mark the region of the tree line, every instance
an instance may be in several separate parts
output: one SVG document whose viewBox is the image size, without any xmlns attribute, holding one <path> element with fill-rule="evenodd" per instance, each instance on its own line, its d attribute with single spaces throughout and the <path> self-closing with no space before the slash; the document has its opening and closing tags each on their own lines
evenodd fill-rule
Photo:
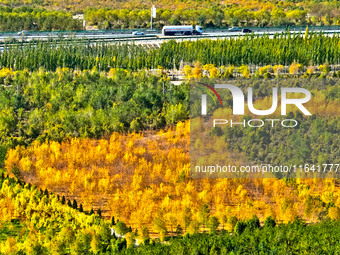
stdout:
<svg viewBox="0 0 340 255">
<path fill-rule="evenodd" d="M 153 21 L 154 28 L 161 28 L 165 25 L 186 25 L 190 24 L 203 26 L 205 28 L 219 28 L 237 26 L 264 27 L 275 26 L 328 25 L 338 25 L 340 21 L 339 16 L 339 7 L 331 3 L 320 3 L 314 5 L 309 8 L 297 8 L 294 6 L 287 7 L 280 5 L 268 8 L 262 7 L 254 9 L 244 6 L 237 6 L 231 5 L 224 7 L 215 5 L 211 7 L 199 9 L 186 9 L 180 8 L 174 9 L 157 9 L 157 16 Z M 86 21 L 88 25 L 95 26 L 101 29 L 134 28 L 146 28 L 150 26 L 150 10 L 140 9 L 98 9 L 90 8 L 84 11 Z"/>
<path fill-rule="evenodd" d="M 40 8 L 28 7 L 27 6 L 14 8 L 6 7 L 1 6 L 0 9 L 0 31 L 17 31 L 28 30 L 41 31 L 64 30 L 78 30 L 82 29 L 82 22 L 78 20 L 74 19 L 72 13 L 68 13 L 64 11 L 56 11 L 48 10 Z"/>
<path fill-rule="evenodd" d="M 276 222 L 272 218 L 268 218 L 264 221 L 264 225 L 261 226 L 256 216 L 246 221 L 239 221 L 235 227 L 234 235 L 230 235 L 229 232 L 196 234 L 167 240 L 166 244 L 157 242 L 151 246 L 150 245 L 140 246 L 135 249 L 129 249 L 123 250 L 122 254 L 202 254 L 206 255 L 229 254 L 245 254 L 249 253 L 256 254 L 265 254 L 272 253 L 279 254 L 296 253 L 300 254 L 302 253 L 315 254 L 328 253 L 332 254 L 338 252 L 340 248 L 336 241 L 339 236 L 339 221 L 329 220 L 315 224 L 308 225 L 302 221 L 298 219 L 287 224 L 280 224 L 276 226 Z"/>
<path fill-rule="evenodd" d="M 272 0 L 264 2 L 257 0 L 239 0 L 228 3 L 222 5 L 219 1 L 210 1 L 204 0 L 199 2 L 190 0 L 185 1 L 185 5 L 182 1 L 171 1 L 171 3 L 160 0 L 153 2 L 149 0 L 141 3 L 129 0 L 122 2 L 97 0 L 96 3 L 90 0 L 80 1 L 72 1 L 58 0 L 54 1 L 48 0 L 27 0 L 23 1 L 13 0 L 1 0 L 2 5 L 6 7 L 6 11 L 15 8 L 15 10 L 24 9 L 42 9 L 46 12 L 57 10 L 62 10 L 69 13 L 80 14 L 85 14 L 85 19 L 88 25 L 103 29 L 126 28 L 146 28 L 150 27 L 150 9 L 153 4 L 157 7 L 157 16 L 154 20 L 154 27 L 161 28 L 163 25 L 196 24 L 206 27 L 247 26 L 257 26 L 261 27 L 272 26 L 315 25 L 320 26 L 339 25 L 339 4 L 337 0 L 327 1 L 315 1 L 303 0 L 279 2 Z M 72 28 L 66 23 L 59 29 L 63 30 Z M 17 16 L 11 21 L 18 23 L 21 17 Z"/>
<path fill-rule="evenodd" d="M 31 42 L 27 44 L 16 44 L 4 43 L 4 50 L 0 55 L 0 66 L 21 70 L 26 68 L 32 71 L 42 67 L 48 70 L 54 71 L 59 67 L 67 67 L 80 70 L 96 68 L 100 71 L 108 71 L 112 68 L 122 68 L 130 70 L 149 69 L 157 69 L 159 66 L 166 69 L 183 68 L 186 63 L 192 65 L 198 61 L 202 64 L 213 64 L 217 66 L 233 65 L 237 66 L 246 65 L 256 65 L 262 67 L 268 65 L 290 65 L 295 62 L 304 66 L 325 64 L 332 65 L 338 65 L 340 61 L 339 35 L 330 36 L 306 31 L 305 36 L 298 34 L 292 35 L 288 33 L 275 34 L 272 39 L 268 34 L 263 36 L 255 35 L 248 35 L 244 37 L 239 37 L 214 40 L 207 39 L 177 42 L 173 40 L 164 43 L 158 48 L 153 48 L 146 46 L 121 43 L 109 43 L 101 42 L 93 43 L 85 40 L 79 43 L 66 41 L 38 42 Z"/>
</svg>

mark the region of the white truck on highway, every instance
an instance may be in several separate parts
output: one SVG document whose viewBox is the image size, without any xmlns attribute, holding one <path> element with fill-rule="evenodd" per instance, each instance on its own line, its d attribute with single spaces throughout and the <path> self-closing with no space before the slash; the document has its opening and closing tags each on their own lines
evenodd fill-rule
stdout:
<svg viewBox="0 0 340 255">
<path fill-rule="evenodd" d="M 195 28 L 192 26 L 183 25 L 179 26 L 164 26 L 162 30 L 162 35 L 166 36 L 167 35 L 202 35 L 203 31 L 201 26 L 196 25 Z"/>
</svg>

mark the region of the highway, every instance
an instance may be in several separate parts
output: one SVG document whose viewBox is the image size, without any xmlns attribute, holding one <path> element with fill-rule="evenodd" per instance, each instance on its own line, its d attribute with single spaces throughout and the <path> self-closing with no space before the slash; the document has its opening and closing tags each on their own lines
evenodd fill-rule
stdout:
<svg viewBox="0 0 340 255">
<path fill-rule="evenodd" d="M 170 39 L 183 40 L 196 40 L 202 38 L 219 38 L 239 36 L 243 36 L 247 34 L 240 32 L 231 32 L 225 29 L 211 31 L 207 30 L 203 35 L 188 36 L 162 36 L 160 30 L 154 31 L 144 31 L 145 35 L 140 35 L 136 36 L 126 32 L 125 33 L 108 31 L 97 31 L 95 30 L 91 31 L 71 32 L 73 31 L 65 32 L 31 32 L 27 31 L 16 33 L 0 33 L 0 42 L 11 41 L 16 42 L 38 40 L 60 39 L 62 38 L 71 40 L 76 39 L 85 39 L 97 41 L 134 41 L 140 43 L 147 43 L 147 41 L 165 41 Z M 268 28 L 266 29 L 253 29 L 253 33 L 260 36 L 266 34 L 272 36 L 276 33 L 286 32 L 282 29 L 280 30 Z M 322 32 L 328 35 L 332 36 L 336 34 L 340 34 L 340 26 L 338 29 L 324 30 L 318 29 L 308 30 L 313 31 Z M 305 30 L 301 29 L 301 30 L 291 28 L 289 33 L 300 33 L 304 35 Z"/>
</svg>

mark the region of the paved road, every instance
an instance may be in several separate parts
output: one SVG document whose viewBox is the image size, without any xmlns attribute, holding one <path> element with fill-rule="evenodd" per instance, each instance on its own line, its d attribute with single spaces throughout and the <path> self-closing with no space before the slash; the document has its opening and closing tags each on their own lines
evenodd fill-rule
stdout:
<svg viewBox="0 0 340 255">
<path fill-rule="evenodd" d="M 42 40 L 46 40 L 50 38 L 54 38 L 81 39 L 83 38 L 95 40 L 95 39 L 102 40 L 120 40 L 143 41 L 154 40 L 179 39 L 184 39 L 186 40 L 204 38 L 209 37 L 214 38 L 221 37 L 244 36 L 245 34 L 241 32 L 233 32 L 220 30 L 218 31 L 210 31 L 204 32 L 202 36 L 163 36 L 158 32 L 145 32 L 145 36 L 134 36 L 129 33 L 117 33 L 98 31 L 74 32 L 25 32 L 21 34 L 15 33 L 0 33 L 0 41 L 5 41 L 14 39 L 18 41 Z M 274 30 L 269 28 L 265 30 L 263 29 L 254 29 L 253 31 L 255 35 L 272 34 L 277 33 L 284 32 L 284 30 Z M 335 34 L 340 34 L 340 27 L 336 30 L 326 30 L 322 32 L 324 32 L 331 36 Z M 295 30 L 291 29 L 290 32 L 293 33 L 300 33 L 304 34 L 305 30 Z M 319 28 L 313 31 L 321 31 Z"/>
</svg>

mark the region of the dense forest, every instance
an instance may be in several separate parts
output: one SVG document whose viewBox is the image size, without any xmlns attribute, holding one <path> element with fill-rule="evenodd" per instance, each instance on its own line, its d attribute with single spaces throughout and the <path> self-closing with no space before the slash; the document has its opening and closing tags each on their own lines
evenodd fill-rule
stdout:
<svg viewBox="0 0 340 255">
<path fill-rule="evenodd" d="M 66 138 L 79 137 L 100 138 L 113 132 L 121 132 L 159 129 L 189 118 L 189 84 L 179 86 L 172 85 L 162 69 L 157 70 L 158 74 L 151 74 L 146 71 L 133 72 L 119 69 L 112 69 L 108 72 L 99 72 L 95 69 L 81 72 L 66 68 L 60 68 L 53 72 L 49 72 L 41 68 L 37 71 L 31 72 L 26 70 L 16 71 L 7 68 L 0 70 L 0 131 L 1 135 L 0 146 L 11 147 L 18 145 L 27 145 L 36 140 L 41 141 L 52 140 L 61 142 Z M 314 114 L 328 114 L 332 116 L 337 116 L 339 91 L 336 78 L 329 84 L 329 89 L 322 92 L 315 90 L 315 95 L 319 101 L 315 105 Z M 229 145 L 231 149 L 237 143 L 242 147 L 248 143 L 247 133 L 242 134 L 241 130 L 234 128 L 225 133 L 230 138 Z M 321 73 L 314 76 L 309 75 L 310 79 L 302 79 L 298 82 L 311 89 L 321 89 L 328 83 L 316 78 L 325 77 L 326 73 Z M 337 132 L 336 122 L 319 118 L 320 123 L 310 126 L 317 133 L 325 126 L 324 132 L 330 132 L 327 137 Z M 199 76 L 206 76 L 213 72 L 211 65 L 207 67 L 192 70 Z M 257 137 L 258 142 L 265 140 L 267 144 L 270 140 L 264 139 L 270 130 L 261 130 L 259 138 L 252 133 L 248 133 L 249 137 Z M 258 155 L 257 151 L 265 145 L 258 143 L 259 148 L 254 147 L 250 150 L 244 150 L 251 155 Z M 266 100 L 263 85 L 257 91 L 255 95 Z M 274 75 L 267 70 L 263 75 L 272 83 Z M 325 153 L 332 148 L 331 143 L 338 141 L 333 139 L 325 148 Z M 254 74 L 254 78 L 262 77 L 259 71 Z M 243 137 L 243 143 L 232 137 Z M 226 97 L 225 102 L 231 102 L 230 98 Z M 285 85 L 285 80 L 281 80 L 281 85 Z M 312 117 L 309 122 L 314 123 L 315 121 Z M 294 73 L 286 76 L 297 76 Z M 318 141 L 317 137 L 310 139 Z M 305 130 L 300 132 L 310 133 Z M 315 146 L 320 146 L 319 142 Z M 305 128 L 310 127 L 306 124 Z M 263 155 L 267 154 L 264 150 Z"/>
<path fill-rule="evenodd" d="M 83 211 L 82 204 L 78 205 L 76 201 L 72 202 L 52 193 L 47 190 L 43 191 L 35 186 L 7 177 L 3 173 L 0 177 L 0 218 L 1 222 L 0 235 L 0 254 L 32 254 L 36 255 L 51 254 L 181 254 L 214 254 L 273 253 L 277 254 L 298 253 L 318 254 L 325 253 L 334 254 L 338 252 L 340 248 L 338 243 L 340 210 L 334 207 L 330 208 L 329 218 L 319 223 L 313 224 L 307 224 L 299 218 L 287 224 L 279 224 L 271 217 L 267 217 L 262 224 L 256 215 L 247 220 L 240 220 L 236 217 L 225 218 L 225 222 L 231 225 L 231 230 L 224 229 L 217 229 L 221 222 L 215 217 L 210 215 L 210 211 L 205 205 L 201 210 L 201 218 L 208 225 L 204 233 L 197 233 L 197 229 L 183 236 L 160 237 L 161 239 L 150 239 L 148 229 L 143 227 L 134 231 L 123 222 L 113 218 L 109 221 L 101 219 L 101 211 Z M 161 219 L 154 222 L 156 229 L 165 231 Z M 176 230 L 177 235 L 183 233 L 183 229 L 178 226 Z M 116 235 L 110 234 L 113 229 Z M 166 242 L 165 246 L 162 241 Z"/>
<path fill-rule="evenodd" d="M 95 71 L 73 71 L 69 69 L 59 69 L 55 72 L 41 71 L 17 71 L 15 75 L 7 73 L 15 86 L 3 87 L 1 124 L 3 134 L 2 147 L 4 151 L 8 150 L 5 162 L 6 170 L 18 178 L 81 201 L 85 208 L 98 207 L 109 217 L 118 217 L 136 228 L 140 227 L 140 221 L 150 227 L 157 211 L 161 216 L 163 210 L 167 212 L 165 221 L 167 226 L 176 226 L 175 222 L 180 222 L 182 216 L 177 210 L 183 211 L 187 207 L 192 208 L 188 214 L 197 214 L 204 203 L 208 203 L 221 220 L 223 213 L 229 210 L 229 215 L 238 215 L 242 210 L 244 215 L 251 215 L 255 212 L 262 218 L 269 214 L 283 221 L 293 220 L 296 215 L 310 220 L 322 218 L 332 204 L 338 204 L 338 196 L 307 198 L 323 190 L 327 193 L 328 187 L 337 191 L 336 184 L 319 183 L 313 187 L 314 191 L 296 190 L 297 186 L 277 182 L 280 191 L 292 189 L 301 197 L 294 199 L 294 193 L 288 196 L 285 192 L 269 195 L 266 190 L 273 183 L 253 184 L 243 180 L 226 182 L 232 193 L 223 194 L 224 180 L 216 181 L 210 180 L 203 184 L 198 181 L 190 181 L 189 134 L 189 123 L 180 123 L 173 129 L 142 134 L 125 134 L 130 132 L 165 128 L 189 118 L 189 85 L 171 86 L 161 69 L 156 76 L 143 71 L 133 73 L 123 70 L 112 70 L 108 73 Z M 254 130 L 250 128 L 226 128 L 219 131 L 220 140 L 215 143 L 233 153 L 229 161 L 239 165 L 239 160 L 278 163 L 336 163 L 339 159 L 338 133 L 339 97 L 338 79 L 321 74 L 310 78 L 293 78 L 294 86 L 308 88 L 314 95 L 307 108 L 315 115 L 306 120 L 294 110 L 289 114 L 302 123 L 294 130 L 261 128 Z M 268 78 L 260 87 L 255 76 L 254 85 L 257 104 L 268 105 L 267 89 L 277 84 L 277 79 Z M 231 106 L 230 96 L 223 99 L 227 111 Z M 147 202 L 152 213 L 146 213 L 141 205 Z M 282 76 L 280 86 L 292 86 Z M 253 200 L 254 204 L 239 204 L 249 199 Z M 180 196 L 189 192 L 192 198 Z M 144 191 L 137 199 L 135 194 Z M 310 207 L 304 205 L 308 198 Z M 194 146 L 200 147 L 199 143 L 193 142 Z M 263 201 L 272 201 L 268 205 Z"/>
<path fill-rule="evenodd" d="M 78 137 L 100 138 L 113 132 L 139 131 L 143 130 L 164 128 L 165 126 L 188 118 L 188 86 L 171 86 L 168 79 L 163 76 L 150 75 L 144 71 L 133 73 L 122 70 L 113 70 L 109 73 L 100 73 L 96 70 L 80 72 L 64 68 L 51 73 L 41 69 L 32 73 L 25 71 L 18 71 L 2 70 L 2 80 L 4 85 L 0 87 L 0 123 L 1 145 L 15 146 L 19 144 L 26 145 L 35 140 L 41 141 L 52 140 L 62 142 L 65 138 Z"/>
</svg>

